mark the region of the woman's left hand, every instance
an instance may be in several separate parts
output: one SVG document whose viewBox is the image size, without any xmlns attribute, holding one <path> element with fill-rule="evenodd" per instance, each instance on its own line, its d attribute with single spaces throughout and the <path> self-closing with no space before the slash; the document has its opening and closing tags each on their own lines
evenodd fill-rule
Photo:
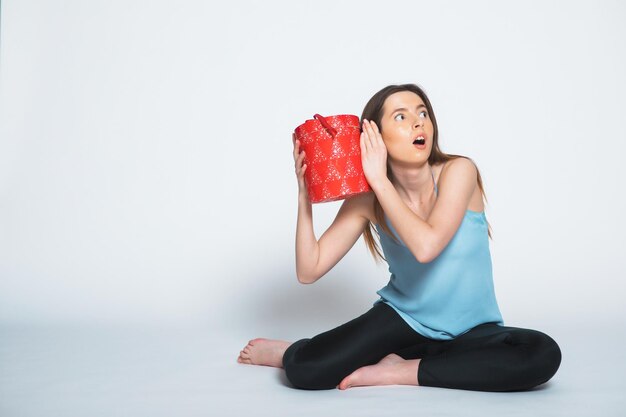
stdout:
<svg viewBox="0 0 626 417">
<path fill-rule="evenodd" d="M 375 122 L 363 119 L 362 124 L 362 131 L 360 139 L 361 157 L 364 174 L 369 184 L 373 187 L 382 180 L 387 178 L 387 150 L 378 128 Z"/>
</svg>

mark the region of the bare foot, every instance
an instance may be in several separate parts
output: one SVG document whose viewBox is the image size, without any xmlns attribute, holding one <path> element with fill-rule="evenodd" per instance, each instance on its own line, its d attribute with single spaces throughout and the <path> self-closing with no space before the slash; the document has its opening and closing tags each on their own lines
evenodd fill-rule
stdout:
<svg viewBox="0 0 626 417">
<path fill-rule="evenodd" d="M 291 343 L 286 341 L 258 338 L 250 341 L 241 352 L 237 360 L 239 363 L 248 364 L 269 366 L 282 368 L 282 358 L 284 353 Z"/>
<path fill-rule="evenodd" d="M 359 368 L 343 379 L 338 388 L 342 390 L 353 387 L 360 386 L 399 385 L 419 385 L 417 379 L 417 372 L 420 359 L 410 360 L 406 360 L 395 354 L 389 354 L 376 364 Z"/>
</svg>

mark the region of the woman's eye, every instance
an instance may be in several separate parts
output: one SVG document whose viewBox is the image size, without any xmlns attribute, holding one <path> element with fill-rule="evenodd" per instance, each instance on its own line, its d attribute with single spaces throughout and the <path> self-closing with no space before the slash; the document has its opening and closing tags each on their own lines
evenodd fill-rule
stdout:
<svg viewBox="0 0 626 417">
<path fill-rule="evenodd" d="M 419 115 L 420 117 L 425 119 L 427 116 L 427 112 L 425 111 L 423 111 L 419 113 Z"/>
<path fill-rule="evenodd" d="M 399 121 L 401 121 L 405 119 L 404 115 L 402 114 L 397 114 L 394 118 L 394 120 Z"/>
</svg>

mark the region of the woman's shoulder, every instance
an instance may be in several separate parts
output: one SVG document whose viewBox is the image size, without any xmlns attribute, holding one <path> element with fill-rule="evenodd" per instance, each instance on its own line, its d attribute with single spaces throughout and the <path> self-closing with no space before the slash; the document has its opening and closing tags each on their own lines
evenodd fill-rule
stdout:
<svg viewBox="0 0 626 417">
<path fill-rule="evenodd" d="M 468 210 L 479 212 L 484 210 L 484 206 L 482 186 L 479 177 L 479 171 L 473 160 L 464 156 L 459 156 L 441 164 L 439 171 L 439 175 L 436 179 L 442 194 L 446 194 L 453 199 L 460 195 L 467 193 L 469 200 L 467 206 Z"/>
<path fill-rule="evenodd" d="M 474 162 L 469 157 L 463 156 L 459 156 L 444 162 L 443 162 L 435 166 L 435 169 L 438 170 L 438 179 L 459 179 L 476 178 L 477 172 L 477 168 Z"/>
<path fill-rule="evenodd" d="M 361 193 L 345 199 L 340 210 L 349 212 L 350 214 L 362 217 L 374 223 L 375 223 L 374 208 L 375 194 L 371 191 L 365 193 Z"/>
</svg>

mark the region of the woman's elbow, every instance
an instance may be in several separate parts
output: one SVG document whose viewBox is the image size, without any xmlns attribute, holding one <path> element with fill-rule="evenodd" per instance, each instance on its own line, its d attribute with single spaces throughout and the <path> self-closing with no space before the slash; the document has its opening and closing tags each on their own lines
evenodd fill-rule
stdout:
<svg viewBox="0 0 626 417">
<path fill-rule="evenodd" d="M 297 273 L 297 279 L 299 283 L 304 284 L 311 284 L 317 281 L 320 278 L 310 275 L 303 274 L 301 273 Z"/>
<path fill-rule="evenodd" d="M 417 256 L 415 257 L 419 263 L 424 264 L 429 263 L 435 259 L 435 257 L 433 256 L 423 255 Z"/>
<path fill-rule="evenodd" d="M 306 285 L 311 284 L 316 281 L 314 281 L 307 277 L 303 277 L 298 275 L 297 277 L 298 281 L 300 284 L 304 284 Z"/>
<path fill-rule="evenodd" d="M 439 254 L 439 252 L 429 247 L 423 247 L 412 252 L 414 256 L 418 262 L 423 264 L 432 262 Z"/>
</svg>

